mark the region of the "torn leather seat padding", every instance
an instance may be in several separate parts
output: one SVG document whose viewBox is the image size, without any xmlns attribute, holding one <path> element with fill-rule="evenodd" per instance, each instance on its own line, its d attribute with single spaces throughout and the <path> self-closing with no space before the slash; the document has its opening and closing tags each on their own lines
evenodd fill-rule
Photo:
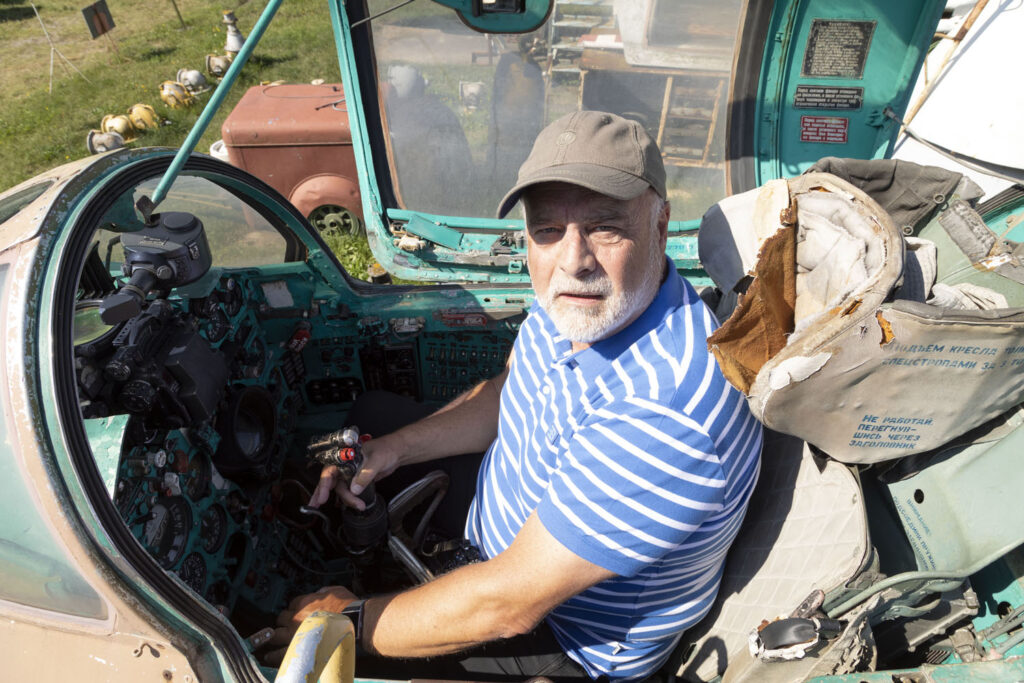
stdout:
<svg viewBox="0 0 1024 683">
<path fill-rule="evenodd" d="M 863 495 L 850 467 L 830 460 L 817 459 L 805 443 L 794 437 L 767 431 L 758 482 L 748 507 L 743 527 L 730 549 L 717 599 L 709 615 L 683 635 L 683 650 L 689 650 L 689 657 L 678 665 L 678 676 L 687 681 L 711 681 L 721 674 L 732 660 L 746 651 L 749 633 L 760 621 L 790 614 L 815 588 L 828 593 L 857 577 L 869 563 L 871 553 Z"/>
<path fill-rule="evenodd" d="M 715 333 L 715 353 L 726 379 L 746 393 L 757 376 L 757 371 L 786 345 L 787 336 L 793 330 L 796 289 L 795 229 L 783 229 L 766 239 L 757 256 L 758 264 L 764 264 L 737 305 L 734 325 L 721 328 Z"/>
<path fill-rule="evenodd" d="M 805 439 L 842 462 L 866 465 L 931 450 L 1006 411 L 1024 399 L 1024 323 L 1020 309 L 996 307 L 1024 301 L 1024 288 L 1016 278 L 1022 256 L 1020 246 L 996 238 L 967 204 L 954 196 L 920 233 L 938 245 L 937 268 L 921 259 L 928 250 L 919 243 L 908 249 L 902 232 L 883 209 L 861 190 L 830 174 L 811 173 L 730 198 L 723 210 L 707 212 L 698 237 L 702 264 L 724 293 L 735 292 L 739 304 L 708 342 L 729 380 L 746 393 L 752 411 L 767 427 Z M 785 344 L 778 349 L 778 333 L 785 319 L 762 302 L 789 301 L 787 265 L 764 263 L 764 258 L 789 258 L 769 240 L 785 244 L 790 231 L 796 244 L 795 295 L 792 329 L 784 330 Z M 787 182 L 790 214 L 797 217 L 794 225 L 758 209 L 757 194 L 769 192 L 773 208 L 786 205 L 778 184 Z M 755 243 L 730 247 L 730 237 Z M 991 310 L 954 310 L 975 306 Z"/>
</svg>

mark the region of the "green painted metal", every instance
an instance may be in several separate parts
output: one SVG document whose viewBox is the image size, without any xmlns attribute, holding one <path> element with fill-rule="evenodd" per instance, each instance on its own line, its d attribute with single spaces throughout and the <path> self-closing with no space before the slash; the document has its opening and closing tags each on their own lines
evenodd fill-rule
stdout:
<svg viewBox="0 0 1024 683">
<path fill-rule="evenodd" d="M 487 33 L 516 33 L 532 31 L 540 26 L 551 11 L 552 0 L 524 0 L 524 10 L 523 14 L 499 13 L 474 15 L 472 8 L 475 0 L 433 0 L 438 3 L 456 9 L 461 19 L 476 30 Z"/>
<path fill-rule="evenodd" d="M 959 571 L 963 577 L 973 573 L 1024 542 L 1024 506 L 1019 504 L 1020 491 L 1024 483 L 1024 471 L 1019 466 L 1019 456 L 1024 444 L 1024 427 L 1020 427 L 998 441 L 950 449 L 940 454 L 927 468 L 913 476 L 889 484 L 889 490 L 921 569 L 928 571 Z M 1011 372 L 1009 366 L 1002 371 Z"/>
<path fill-rule="evenodd" d="M 460 229 L 471 230 L 508 231 L 523 229 L 523 224 L 521 220 L 507 218 L 503 219 L 480 217 L 460 217 L 456 218 L 424 212 L 392 208 L 387 208 L 387 215 L 388 219 L 399 222 L 406 222 L 417 216 L 432 222 L 439 222 L 449 226 L 456 224 Z"/>
<path fill-rule="evenodd" d="M 1010 617 L 1014 609 L 1024 606 L 1024 582 L 1021 577 L 1024 570 L 1024 548 L 1018 548 L 971 577 L 971 586 L 984 598 L 981 602 L 979 612 L 972 624 L 982 644 L 989 648 L 1006 644 L 1007 638 L 1019 634 L 1021 628 L 1019 623 L 1007 634 L 1001 634 L 993 629 L 1003 617 Z M 1006 656 L 1024 656 L 1024 644 L 1019 644 L 1005 653 Z"/>
<path fill-rule="evenodd" d="M 522 229 L 521 221 L 499 221 L 494 219 L 434 217 L 413 212 L 384 211 L 374 183 L 373 163 L 365 118 L 357 115 L 352 118 L 353 141 L 360 165 L 365 215 L 382 229 L 370 237 L 375 243 L 375 253 L 388 255 L 387 268 L 405 277 L 403 271 L 453 281 L 480 279 L 492 283 L 507 283 L 507 287 L 390 288 L 384 293 L 365 296 L 364 310 L 387 309 L 389 313 L 403 310 L 409 314 L 448 308 L 458 313 L 475 310 L 519 312 L 528 305 L 530 294 L 523 286 L 528 273 L 514 270 L 510 262 L 507 272 L 472 272 L 454 259 L 456 250 L 486 250 L 502 232 Z M 103 191 L 109 172 L 120 171 L 136 161 L 170 153 L 165 151 L 128 154 L 92 178 L 91 185 L 67 193 L 65 205 L 46 220 L 39 248 L 38 288 L 31 290 L 30 315 L 38 324 L 25 332 L 26 370 L 43 390 L 37 418 L 40 433 L 52 435 L 52 454 L 44 452 L 43 459 L 52 459 L 54 499 L 51 503 L 76 512 L 76 523 L 92 534 L 99 545 L 111 549 L 76 480 L 57 415 L 54 396 L 45 389 L 54 385 L 53 365 L 44 361 L 46 349 L 52 349 L 54 285 L 57 271 L 68 265 L 60 260 L 85 200 Z M 1006 477 L 991 477 L 992 471 L 1012 473 L 1017 469 L 1011 454 L 1020 450 L 1021 435 L 1017 434 L 982 454 L 976 454 L 952 473 L 937 469 L 935 484 L 963 510 L 980 501 L 991 508 L 971 517 L 983 527 L 998 527 L 998 534 L 1024 527 L 1018 512 L 1013 512 L 1012 500 L 1005 506 L 992 505 L 988 484 L 1006 486 Z M 294 217 L 267 196 L 241 183 L 219 178 L 245 194 L 250 201 L 264 205 L 299 234 L 309 249 L 306 262 L 260 268 L 260 272 L 270 277 L 291 278 L 304 299 L 341 298 L 338 292 L 351 293 L 332 256 L 295 223 Z M 994 681 L 1024 679 L 1024 659 L 1012 658 L 1003 661 L 929 667 L 903 672 L 862 673 L 814 679 L 822 682 L 891 681 L 905 673 L 911 681 L 926 673 L 933 681 Z M 0 513 L 6 521 L 0 536 L 0 563 L 6 559 L 4 542 L 10 529 L 22 529 L 21 546 L 31 541 L 33 550 L 53 547 L 53 538 L 41 535 L 38 547 L 33 534 L 43 526 L 24 490 L 15 486 L 0 503 Z M 682 273 L 696 284 L 710 284 L 699 268 L 694 222 L 671 224 L 668 252 Z M 788 175 L 804 163 L 790 146 L 793 141 L 782 133 L 796 114 L 779 105 L 776 119 L 768 121 L 775 137 L 765 138 L 782 159 L 761 160 L 766 172 Z M 361 101 L 352 45 L 341 38 L 349 31 L 342 0 L 331 0 L 330 6 L 345 87 L 354 101 Z M 405 221 L 407 230 L 441 245 L 430 260 L 395 250 L 386 240 L 386 221 Z M 780 3 L 779 25 L 807 26 L 807 21 L 828 7 L 836 11 L 833 15 L 848 19 L 855 15 L 837 10 L 849 3 L 796 2 Z M 124 426 L 97 420 L 86 426 L 102 473 L 117 458 L 111 434 Z M 1018 579 L 1020 560 L 1015 567 L 998 565 L 1007 571 L 990 579 L 995 588 L 983 592 L 987 599 L 1019 606 L 1023 592 Z M 874 127 L 867 112 L 861 112 L 864 127 L 873 128 L 858 139 L 871 154 L 883 153 L 894 131 L 885 125 Z M 945 580 L 962 574 L 964 567 L 955 571 L 917 572 L 899 575 L 870 589 L 873 593 L 904 581 Z M 179 613 L 158 598 L 139 580 L 138 588 L 162 613 L 170 627 L 195 635 Z M 795 85 L 782 60 L 778 64 L 775 83 L 781 102 L 790 102 Z M 14 470 L 15 459 L 8 442 L 0 447 L 0 476 L 7 482 L 22 476 Z M 967 570 L 992 556 L 987 545 L 977 552 L 973 529 L 968 537 L 957 539 L 971 549 Z M 988 605 L 975 625 L 982 629 L 996 621 L 998 605 Z M 902 52 L 891 70 L 903 75 L 910 58 Z M 225 664 L 211 661 L 210 673 L 228 679 Z M 426 330 L 444 332 L 444 319 L 427 319 Z M 926 14 L 937 6 L 936 2 L 922 0 L 911 6 Z M 772 45 L 786 50 L 806 39 L 798 37 L 791 45 L 781 38 Z M 993 570 L 992 566 L 971 580 L 980 587 Z M 189 153 L 183 149 L 175 159 L 179 173 Z M 1016 213 L 1007 209 L 992 219 L 1003 221 Z M 885 11 L 908 20 L 903 7 Z M 874 38 L 882 40 L 886 35 L 881 20 Z M 119 565 L 114 568 L 132 580 L 130 568 Z M 69 572 L 64 589 L 74 586 L 74 569 Z M 906 480 L 910 492 L 923 481 Z M 309 268 L 322 276 L 326 286 L 309 273 Z M 206 652 L 206 658 L 220 657 Z M 853 600 L 864 600 L 865 593 Z"/>
<path fill-rule="evenodd" d="M 462 233 L 449 227 L 440 221 L 432 221 L 419 214 L 413 214 L 405 224 L 404 229 L 408 232 L 447 248 L 457 250 L 462 247 L 463 239 Z"/>
<path fill-rule="evenodd" d="M 128 422 L 129 416 L 125 414 L 101 418 L 84 420 L 85 431 L 95 458 L 97 467 L 106 485 L 108 493 L 113 497 L 118 465 L 120 460 L 122 439 Z"/>
<path fill-rule="evenodd" d="M 1024 241 L 1024 195 L 1015 201 L 1007 203 L 992 211 L 985 214 L 983 218 L 988 226 L 998 235 L 1007 239 L 1019 242 Z"/>
<path fill-rule="evenodd" d="M 830 615 L 839 616 L 886 589 L 911 586 L 923 582 L 939 584 L 956 583 L 978 572 L 1019 545 L 1024 539 L 1024 508 L 1016 504 L 1022 475 L 1017 464 L 1024 437 L 1024 427 L 1020 427 L 998 441 L 962 446 L 938 453 L 934 463 L 912 476 L 887 485 L 920 569 L 887 577 L 836 606 L 826 606 Z"/>
<path fill-rule="evenodd" d="M 387 271 L 400 278 L 419 281 L 506 284 L 529 284 L 529 274 L 526 268 L 525 249 L 514 247 L 508 251 L 511 259 L 501 265 L 488 266 L 470 262 L 456 252 L 488 252 L 500 232 L 512 232 L 523 229 L 523 221 L 477 217 L 453 217 L 385 207 L 375 180 L 377 175 L 372 152 L 371 138 L 365 115 L 352 115 L 350 119 L 350 127 L 359 180 L 368 241 L 374 255 Z M 357 59 L 351 39 L 348 17 L 341 0 L 330 0 L 329 6 L 343 84 L 353 113 L 365 97 L 356 67 Z M 697 254 L 696 230 L 699 220 L 670 222 L 667 251 L 681 273 L 697 286 L 707 286 L 712 284 L 701 268 Z M 392 223 L 441 247 L 415 252 L 402 251 L 394 245 L 389 227 Z"/>
<path fill-rule="evenodd" d="M 162 202 L 178 174 L 193 151 L 254 49 L 279 8 L 283 0 L 270 0 L 237 55 L 186 138 L 171 164 L 161 179 L 151 198 L 152 203 L 155 207 Z"/>
<path fill-rule="evenodd" d="M 890 152 L 898 131 L 896 124 L 881 113 L 887 107 L 900 114 L 905 110 L 913 85 L 945 3 L 941 0 L 908 0 L 896 3 L 880 0 L 852 3 L 845 0 L 782 0 L 776 4 L 768 31 L 756 111 L 755 145 L 757 185 L 773 179 L 797 175 L 823 156 L 882 158 Z M 802 75 L 804 60 L 815 19 L 840 27 L 845 22 L 862 22 L 860 26 L 872 25 L 862 77 L 834 77 Z M 859 108 L 850 110 L 796 109 L 797 86 L 815 86 L 863 90 L 863 101 Z M 837 125 L 847 127 L 846 143 L 801 141 L 801 128 L 803 116 L 841 118 Z"/>
<path fill-rule="evenodd" d="M 386 270 L 396 276 L 408 279 L 422 279 L 414 265 L 410 268 L 406 263 L 395 260 L 399 252 L 379 237 L 388 234 L 385 224 L 386 218 L 382 213 L 383 204 L 376 181 L 376 173 L 371 146 L 371 140 L 362 107 L 364 97 L 356 69 L 356 58 L 352 41 L 348 39 L 351 31 L 343 0 L 329 0 L 328 4 L 342 81 L 350 111 L 357 114 L 349 117 L 349 124 L 353 153 L 357 166 L 364 221 L 369 245 L 374 255 Z"/>
<path fill-rule="evenodd" d="M 0 481 L 4 481 L 4 495 L 0 497 L 0 567 L 3 580 L 0 584 L 0 598 L 39 609 L 93 619 L 103 619 L 108 616 L 105 604 L 72 564 L 46 520 L 46 512 L 29 492 L 30 485 L 23 477 L 20 459 L 10 439 L 5 422 L 0 422 Z M 7 291 L 11 285 L 8 268 L 0 265 L 0 291 Z M 0 348 L 0 357 L 8 367 L 15 365 L 6 357 L 17 345 L 7 344 Z M 27 450 L 29 457 L 35 456 L 30 444 L 20 443 L 20 450 Z M 20 333 L 16 330 L 8 330 L 6 334 L 12 337 Z M 29 392 L 35 389 L 30 383 Z"/>
<path fill-rule="evenodd" d="M 148 611 L 182 638 L 211 646 L 196 649 L 194 656 L 211 681 L 232 680 L 231 668 L 222 648 L 216 646 L 173 606 L 161 597 L 118 552 L 94 510 L 75 471 L 58 404 L 58 398 L 52 389 L 56 386 L 55 363 L 49 362 L 55 343 L 56 320 L 53 305 L 58 299 L 55 292 L 59 274 L 68 268 L 68 243 L 75 235 L 74 229 L 90 201 L 107 191 L 110 177 L 155 156 L 171 154 L 168 150 L 146 149 L 117 152 L 103 158 L 110 163 L 95 166 L 97 170 L 81 174 L 65 187 L 58 201 L 62 206 L 61 210 L 51 211 L 40 224 L 40 251 L 36 258 L 40 275 L 39 285 L 32 295 L 32 314 L 27 317 L 34 324 L 26 325 L 25 358 L 45 358 L 46 362 L 26 365 L 25 371 L 38 384 L 38 432 L 49 436 L 48 447 L 38 452 L 52 470 L 51 482 L 54 499 L 49 503 L 66 512 L 74 510 L 73 519 L 83 543 L 99 546 L 110 561 L 102 566 L 112 583 L 131 586 L 143 600 L 139 611 Z"/>
</svg>

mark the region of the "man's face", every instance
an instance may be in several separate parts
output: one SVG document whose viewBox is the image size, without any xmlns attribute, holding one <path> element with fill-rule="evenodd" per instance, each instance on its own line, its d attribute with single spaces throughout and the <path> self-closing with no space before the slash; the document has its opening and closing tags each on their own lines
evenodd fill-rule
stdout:
<svg viewBox="0 0 1024 683">
<path fill-rule="evenodd" d="M 544 183 L 528 189 L 523 198 L 526 214 L 529 273 L 539 301 L 562 335 L 572 341 L 577 350 L 618 332 L 638 317 L 654 298 L 662 278 L 669 212 L 667 203 L 655 215 L 651 215 L 656 197 L 652 190 L 632 200 L 616 200 L 578 186 L 564 183 Z"/>
</svg>

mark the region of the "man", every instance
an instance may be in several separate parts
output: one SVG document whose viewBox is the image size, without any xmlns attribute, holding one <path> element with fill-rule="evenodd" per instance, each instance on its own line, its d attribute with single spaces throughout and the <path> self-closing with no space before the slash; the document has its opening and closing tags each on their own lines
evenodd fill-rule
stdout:
<svg viewBox="0 0 1024 683">
<path fill-rule="evenodd" d="M 354 493 L 401 466 L 456 454 L 486 451 L 466 525 L 466 534 L 487 559 L 397 595 L 371 598 L 362 603 L 362 647 L 383 658 L 436 657 L 502 639 L 525 650 L 516 658 L 474 649 L 476 658 L 499 660 L 498 669 L 520 678 L 532 675 L 643 678 L 663 664 L 683 631 L 707 612 L 715 598 L 725 554 L 740 525 L 757 473 L 762 433 L 740 394 L 726 383 L 705 344 L 715 322 L 691 286 L 678 276 L 665 254 L 669 216 L 661 154 L 640 125 L 613 115 L 586 111 L 567 115 L 542 131 L 498 213 L 502 217 L 522 198 L 525 209 L 529 270 L 537 299 L 519 332 L 507 369 L 432 416 L 366 444 L 366 465 L 348 489 L 326 469 L 310 504 L 322 505 L 333 487 L 347 504 L 362 507 Z M 314 609 L 342 610 L 355 596 L 334 586 L 296 601 L 282 617 L 286 634 Z M 562 652 L 517 669 L 506 662 L 530 661 L 538 643 L 554 639 Z M 427 661 L 418 675 L 430 675 Z"/>
</svg>

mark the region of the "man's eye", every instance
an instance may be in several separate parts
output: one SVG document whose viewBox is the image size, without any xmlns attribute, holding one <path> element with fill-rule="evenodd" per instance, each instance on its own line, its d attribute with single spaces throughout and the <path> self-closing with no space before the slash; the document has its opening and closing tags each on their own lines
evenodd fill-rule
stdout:
<svg viewBox="0 0 1024 683">
<path fill-rule="evenodd" d="M 618 226 L 610 225 L 599 225 L 591 228 L 590 233 L 596 237 L 607 240 L 608 239 L 614 239 L 620 237 L 622 233 Z"/>
</svg>

